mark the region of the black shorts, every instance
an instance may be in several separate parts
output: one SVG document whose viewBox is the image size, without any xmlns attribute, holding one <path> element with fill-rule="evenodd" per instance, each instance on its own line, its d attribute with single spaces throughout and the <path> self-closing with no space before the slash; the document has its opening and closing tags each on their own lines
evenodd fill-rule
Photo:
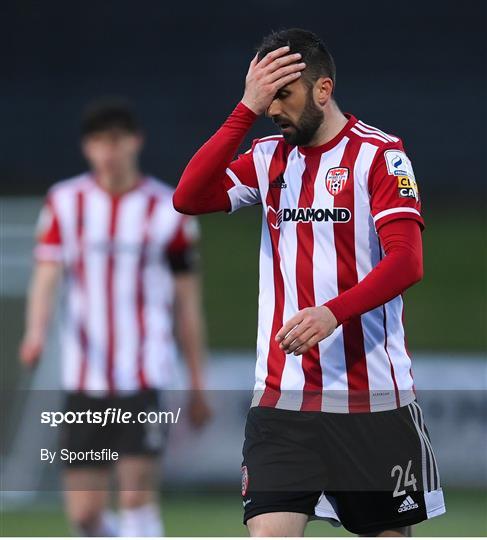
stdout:
<svg viewBox="0 0 487 540">
<path fill-rule="evenodd" d="M 100 452 L 104 449 L 109 449 L 113 452 L 118 452 L 118 458 L 129 456 L 157 456 L 163 451 L 167 437 L 168 424 L 162 423 L 142 423 L 136 420 L 128 423 L 107 423 L 104 427 L 99 423 L 63 423 L 60 438 L 60 448 L 79 453 Z M 119 409 L 123 412 L 130 412 L 134 420 L 141 411 L 147 412 L 160 410 L 160 395 L 158 390 L 149 389 L 132 394 L 121 395 L 110 397 L 96 397 L 82 393 L 66 393 L 64 412 L 70 411 L 74 412 L 97 411 L 103 413 L 108 409 Z M 83 455 L 83 459 L 64 462 L 67 467 L 107 466 L 113 464 L 113 460 L 101 459 L 88 459 Z"/>
<path fill-rule="evenodd" d="M 242 493 L 244 509 L 244 522 L 257 515 L 272 512 L 295 512 L 307 514 L 312 519 L 325 519 L 336 525 L 341 524 L 353 534 L 366 534 L 411 525 L 446 512 L 436 462 L 420 408 L 416 402 L 392 411 L 347 414 L 296 411 L 259 407 L 251 408 L 247 417 L 242 468 Z"/>
</svg>

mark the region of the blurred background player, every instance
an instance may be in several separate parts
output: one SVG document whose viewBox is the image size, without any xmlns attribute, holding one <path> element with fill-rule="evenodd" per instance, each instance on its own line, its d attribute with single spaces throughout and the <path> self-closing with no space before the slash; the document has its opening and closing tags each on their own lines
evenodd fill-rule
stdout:
<svg viewBox="0 0 487 540">
<path fill-rule="evenodd" d="M 92 171 L 54 185 L 49 191 L 38 225 L 38 241 L 35 253 L 36 263 L 28 296 L 25 334 L 20 349 L 21 362 L 32 368 L 42 354 L 56 290 L 63 274 L 67 295 L 66 311 L 63 319 L 62 346 L 63 387 L 66 392 L 65 410 L 104 410 L 110 406 L 134 412 L 160 409 L 158 390 L 173 382 L 175 357 L 174 326 L 189 370 L 191 392 L 189 406 L 190 419 L 195 426 L 202 426 L 209 417 L 209 410 L 201 393 L 203 348 L 197 257 L 198 226 L 195 220 L 176 213 L 172 205 L 172 188 L 139 172 L 138 160 L 143 144 L 143 135 L 133 111 L 124 100 L 113 99 L 95 102 L 86 111 L 82 124 L 82 149 Z M 119 492 L 119 521 L 108 511 L 111 462 L 74 463 L 64 470 L 66 512 L 75 531 L 84 536 L 160 536 L 164 533 L 157 500 L 159 455 L 164 445 L 165 433 L 161 425 L 137 424 L 99 426 L 87 423 L 66 425 L 62 435 L 62 446 L 79 451 L 108 448 L 120 453 L 115 469 Z"/>
</svg>

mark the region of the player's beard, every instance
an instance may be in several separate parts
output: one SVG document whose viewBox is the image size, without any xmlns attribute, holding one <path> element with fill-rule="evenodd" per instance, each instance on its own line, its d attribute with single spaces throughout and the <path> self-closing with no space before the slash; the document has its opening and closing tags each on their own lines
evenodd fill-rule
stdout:
<svg viewBox="0 0 487 540">
<path fill-rule="evenodd" d="M 310 144 L 319 128 L 323 122 L 324 118 L 324 114 L 322 110 L 316 106 L 315 102 L 314 102 L 312 89 L 309 89 L 307 93 L 306 102 L 302 113 L 296 125 L 291 124 L 292 129 L 288 133 L 282 132 L 282 134 L 287 143 L 294 146 L 306 146 Z"/>
</svg>

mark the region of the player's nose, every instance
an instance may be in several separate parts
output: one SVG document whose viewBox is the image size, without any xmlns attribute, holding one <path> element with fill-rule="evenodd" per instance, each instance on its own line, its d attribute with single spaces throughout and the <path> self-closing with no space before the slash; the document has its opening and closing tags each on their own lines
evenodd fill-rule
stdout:
<svg viewBox="0 0 487 540">
<path fill-rule="evenodd" d="M 273 118 L 278 116 L 281 114 L 281 110 L 277 99 L 273 100 L 268 108 L 266 113 L 268 117 Z"/>
</svg>

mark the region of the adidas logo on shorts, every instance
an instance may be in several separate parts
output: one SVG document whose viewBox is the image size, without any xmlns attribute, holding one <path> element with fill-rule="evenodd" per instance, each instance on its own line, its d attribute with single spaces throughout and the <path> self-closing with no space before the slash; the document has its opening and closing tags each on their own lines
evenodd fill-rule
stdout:
<svg viewBox="0 0 487 540">
<path fill-rule="evenodd" d="M 398 511 L 400 513 L 404 512 L 418 508 L 419 505 L 409 496 L 407 496 L 402 503 L 399 508 Z"/>
</svg>

